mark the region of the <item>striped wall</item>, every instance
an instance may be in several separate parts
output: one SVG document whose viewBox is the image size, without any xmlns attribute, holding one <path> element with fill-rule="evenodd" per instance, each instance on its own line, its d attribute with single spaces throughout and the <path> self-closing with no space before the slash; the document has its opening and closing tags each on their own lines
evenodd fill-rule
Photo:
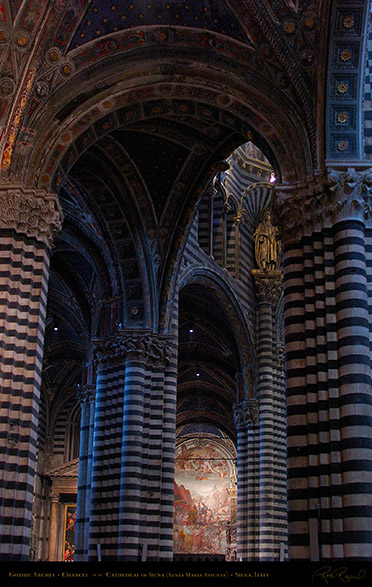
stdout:
<svg viewBox="0 0 372 587">
<path fill-rule="evenodd" d="M 0 560 L 27 560 L 29 555 L 34 477 L 36 464 L 38 419 L 42 364 L 44 328 L 46 311 L 49 254 L 45 244 L 12 231 L 2 230 L 0 244 L 0 294 L 1 298 L 0 313 L 0 330 L 2 341 L 0 348 L 0 379 L 1 393 L 0 448 L 1 452 L 0 469 L 1 502 L 0 519 L 2 527 L 2 540 L 0 546 Z"/>
<path fill-rule="evenodd" d="M 349 219 L 339 222 L 329 228 L 319 229 L 299 242 L 287 244 L 284 257 L 286 358 L 287 366 L 290 559 L 308 560 L 355 559 L 370 559 L 372 555 L 372 534 L 370 522 L 370 505 L 372 489 L 372 421 L 370 321 L 368 262 L 369 256 L 370 230 L 366 230 L 363 221 Z"/>
</svg>

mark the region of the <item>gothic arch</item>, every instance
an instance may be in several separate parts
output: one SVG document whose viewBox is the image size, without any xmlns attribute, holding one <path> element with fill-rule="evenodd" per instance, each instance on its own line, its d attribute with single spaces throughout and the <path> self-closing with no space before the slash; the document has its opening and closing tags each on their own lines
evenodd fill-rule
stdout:
<svg viewBox="0 0 372 587">
<path fill-rule="evenodd" d="M 216 270 L 203 267 L 192 267 L 180 275 L 178 282 L 178 292 L 188 285 L 193 284 L 201 284 L 207 289 L 211 290 L 218 300 L 222 302 L 227 317 L 234 332 L 242 378 L 242 399 L 252 397 L 256 375 L 255 370 L 255 353 L 253 340 L 253 336 L 243 315 L 242 310 L 232 288 L 226 280 Z"/>
<path fill-rule="evenodd" d="M 13 153 L 12 173 L 23 174 L 26 183 L 33 182 L 34 169 L 38 169 L 38 186 L 47 188 L 51 186 L 57 163 L 72 144 L 96 122 L 106 123 L 108 115 L 122 107 L 126 107 L 127 123 L 138 119 L 141 104 L 166 105 L 172 98 L 176 100 L 199 99 L 209 108 L 222 108 L 227 119 L 229 114 L 239 118 L 255 133 L 265 138 L 285 178 L 295 175 L 302 177 L 311 172 L 312 157 L 301 110 L 288 93 L 283 94 L 283 103 L 288 106 L 278 111 L 278 97 L 283 91 L 252 68 L 252 53 L 250 49 L 210 31 L 196 34 L 185 31 L 146 28 L 131 31 L 130 40 L 118 42 L 116 34 L 101 41 L 92 42 L 70 52 L 66 57 L 71 64 L 69 77 L 58 77 L 49 98 L 37 98 L 26 117 L 27 126 L 34 129 L 32 152 Z M 221 63 L 215 63 L 216 54 L 208 49 L 218 47 Z M 71 100 L 77 85 L 80 89 L 79 99 Z M 119 65 L 124 56 L 127 60 L 125 72 Z M 226 77 L 233 82 L 226 91 Z M 105 84 L 101 81 L 102 70 L 105 72 Z M 137 70 L 140 62 L 142 67 L 140 77 Z M 183 56 L 184 62 L 180 66 L 179 61 Z M 195 52 L 195 42 L 200 50 Z M 43 77 L 49 77 L 46 69 Z"/>
</svg>

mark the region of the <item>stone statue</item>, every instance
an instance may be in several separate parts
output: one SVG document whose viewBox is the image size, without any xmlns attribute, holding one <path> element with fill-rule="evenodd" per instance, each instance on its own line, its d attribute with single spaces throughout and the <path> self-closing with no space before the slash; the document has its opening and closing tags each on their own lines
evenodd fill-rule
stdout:
<svg viewBox="0 0 372 587">
<path fill-rule="evenodd" d="M 269 210 L 265 210 L 263 214 L 263 221 L 258 226 L 254 234 L 255 244 L 255 254 L 257 263 L 260 269 L 266 272 L 278 271 L 279 267 L 281 252 L 281 241 L 277 239 L 278 229 L 271 224 L 271 215 Z"/>
</svg>

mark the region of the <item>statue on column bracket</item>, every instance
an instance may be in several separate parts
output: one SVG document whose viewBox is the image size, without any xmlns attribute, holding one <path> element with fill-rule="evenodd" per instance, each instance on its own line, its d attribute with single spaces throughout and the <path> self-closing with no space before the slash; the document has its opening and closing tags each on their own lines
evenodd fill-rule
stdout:
<svg viewBox="0 0 372 587">
<path fill-rule="evenodd" d="M 276 304 L 281 294 L 282 274 L 280 269 L 281 255 L 281 242 L 278 238 L 278 229 L 271 222 L 271 214 L 268 208 L 263 211 L 262 222 L 258 225 L 254 234 L 255 244 L 255 255 L 257 264 L 259 268 L 251 270 L 257 288 L 260 301 Z"/>
<path fill-rule="evenodd" d="M 234 420 L 236 428 L 246 427 L 249 424 L 256 424 L 258 421 L 259 412 L 258 405 L 258 399 L 252 398 L 243 401 L 243 402 L 234 405 Z"/>
<path fill-rule="evenodd" d="M 255 244 L 255 251 L 256 261 L 260 270 L 266 272 L 278 271 L 280 266 L 281 252 L 281 241 L 277 239 L 278 231 L 277 227 L 273 226 L 271 222 L 271 214 L 268 208 L 263 211 L 263 221 L 258 226 L 254 234 Z"/>
</svg>

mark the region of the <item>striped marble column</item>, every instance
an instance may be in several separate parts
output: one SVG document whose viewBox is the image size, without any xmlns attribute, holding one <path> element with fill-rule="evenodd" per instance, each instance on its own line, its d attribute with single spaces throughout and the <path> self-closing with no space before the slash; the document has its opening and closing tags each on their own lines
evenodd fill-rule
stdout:
<svg viewBox="0 0 372 587">
<path fill-rule="evenodd" d="M 0 186 L 0 330 L 1 336 L 0 359 L 0 400 L 1 404 L 0 427 L 0 521 L 2 532 L 0 547 L 0 560 L 28 560 L 32 518 L 32 501 L 37 449 L 38 418 L 49 269 L 49 250 L 54 235 L 61 228 L 61 213 L 56 197 L 34 189 L 26 189 L 21 186 Z"/>
<path fill-rule="evenodd" d="M 118 351 L 118 343 L 116 339 L 99 343 L 96 385 L 96 393 L 92 457 L 89 523 L 88 560 L 98 560 L 102 557 L 107 560 L 116 560 L 118 544 L 118 529 L 120 490 L 121 444 L 123 413 L 123 402 L 125 378 L 125 369 L 123 359 Z"/>
<path fill-rule="evenodd" d="M 144 423 L 142 442 L 142 468 L 141 485 L 144 490 L 141 497 L 143 505 L 143 517 L 147 521 L 141 530 L 141 558 L 148 561 L 171 560 L 173 547 L 173 511 L 174 489 L 174 457 L 175 447 L 177 370 L 174 374 L 174 346 L 171 338 L 163 338 L 163 343 L 170 347 L 157 358 L 153 357 L 151 365 L 147 365 L 145 378 L 144 409 Z"/>
<path fill-rule="evenodd" d="M 79 454 L 79 463 L 76 524 L 75 537 L 75 555 L 74 560 L 79 561 L 87 559 L 87 549 L 89 529 L 90 501 L 90 485 L 92 461 L 92 454 L 94 423 L 95 401 L 96 385 L 82 384 L 78 389 L 78 397 L 81 407 L 80 449 Z"/>
<path fill-rule="evenodd" d="M 93 456 L 89 548 L 89 559 L 96 560 L 101 552 L 102 560 L 115 560 L 138 561 L 142 558 L 159 560 L 159 545 L 161 541 L 162 510 L 160 506 L 161 502 L 163 469 L 162 452 L 164 430 L 165 366 L 169 361 L 171 342 L 169 338 L 147 332 L 135 331 L 121 331 L 115 336 L 97 342 L 98 370 Z"/>
<path fill-rule="evenodd" d="M 238 472 L 237 483 L 237 559 L 244 561 L 258 560 L 259 540 L 259 526 L 256 514 L 258 507 L 258 495 L 257 472 L 256 464 L 258 443 L 257 444 L 259 414 L 257 398 L 250 398 L 234 406 L 234 419 L 237 432 L 237 468 Z"/>
<path fill-rule="evenodd" d="M 120 487 L 118 560 L 138 560 L 142 550 L 141 525 L 141 519 L 143 519 L 143 508 L 141 499 L 143 466 L 142 462 L 143 456 L 143 446 L 144 392 L 146 361 L 146 357 L 141 348 L 129 354 L 126 359 L 125 370 L 125 377 L 121 458 Z M 149 456 L 151 468 L 154 459 Z M 147 479 L 147 487 L 150 480 Z"/>
<path fill-rule="evenodd" d="M 160 503 L 161 515 L 159 533 L 159 561 L 171 561 L 173 557 L 173 527 L 175 472 L 176 421 L 177 397 L 178 365 L 177 354 L 177 347 L 174 339 L 169 351 L 169 361 L 165 368 L 164 389 L 163 427 L 162 446 L 162 462 L 160 496 Z"/>
<path fill-rule="evenodd" d="M 372 495 L 372 414 L 370 333 L 372 324 L 368 301 L 370 293 L 371 269 L 367 263 L 366 243 L 370 235 L 372 173 L 350 170 L 330 171 L 328 177 L 318 178 L 311 184 L 282 188 L 276 203 L 277 215 L 281 218 L 285 242 L 284 253 L 284 276 L 288 435 L 289 519 L 290 558 L 303 560 L 372 559 L 372 531 L 370 521 L 370 506 Z"/>
<path fill-rule="evenodd" d="M 275 501 L 277 492 L 274 456 L 274 440 L 276 427 L 274 409 L 274 365 L 273 360 L 275 339 L 273 313 L 281 294 L 282 286 L 282 275 L 280 270 L 270 272 L 258 270 L 254 270 L 254 277 L 258 300 L 258 388 L 257 392 L 259 404 L 259 495 L 259 560 L 279 560 L 279 546 L 276 542 L 275 535 L 276 518 Z"/>
</svg>

